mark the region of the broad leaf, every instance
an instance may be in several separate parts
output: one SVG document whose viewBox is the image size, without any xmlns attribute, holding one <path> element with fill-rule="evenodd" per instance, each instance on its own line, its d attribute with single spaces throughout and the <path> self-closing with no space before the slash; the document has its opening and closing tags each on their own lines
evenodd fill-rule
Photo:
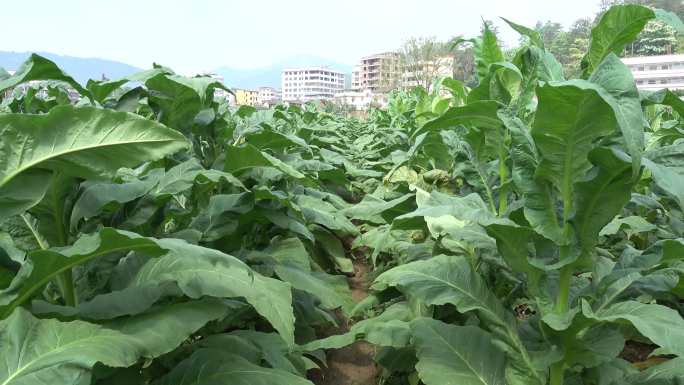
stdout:
<svg viewBox="0 0 684 385">
<path fill-rule="evenodd" d="M 491 336 L 478 327 L 449 325 L 437 320 L 421 318 L 412 322 L 413 341 L 418 359 L 416 369 L 422 381 L 427 385 L 505 385 L 506 381 L 504 376 L 505 362 L 505 355 L 493 342 Z"/>
<path fill-rule="evenodd" d="M 414 262 L 396 267 L 380 275 L 375 281 L 372 288 L 377 290 L 381 290 L 390 286 L 394 286 L 429 305 L 443 305 L 448 303 L 454 305 L 461 312 L 475 311 L 491 330 L 494 336 L 502 340 L 509 346 L 514 359 L 517 372 L 527 372 L 528 380 L 532 383 L 539 383 L 543 382 L 520 339 L 517 329 L 516 321 L 487 287 L 483 279 L 474 271 L 466 258 L 458 256 L 439 255 L 428 260 Z"/>
<path fill-rule="evenodd" d="M 14 74 L 6 78 L 0 78 L 0 93 L 5 90 L 30 81 L 47 80 L 51 80 L 62 81 L 68 84 L 76 90 L 82 95 L 89 96 L 89 92 L 85 89 L 75 80 L 60 69 L 51 61 L 37 54 L 31 54 L 22 65 L 18 68 Z"/>
<path fill-rule="evenodd" d="M 25 172 L 46 174 L 43 170 L 51 170 L 78 177 L 95 177 L 113 174 L 119 167 L 134 167 L 146 161 L 152 161 L 186 148 L 189 143 L 182 135 L 153 121 L 131 114 L 93 108 L 76 108 L 69 106 L 59 106 L 42 115 L 20 114 L 0 114 L 0 151 L 3 155 L 0 159 L 0 214 L 7 216 L 21 212 L 27 205 L 25 201 L 18 203 L 8 198 L 7 191 L 17 191 L 17 185 L 27 181 Z M 45 177 L 45 190 L 50 179 Z M 33 178 L 37 174 L 29 174 Z"/>
<path fill-rule="evenodd" d="M 163 257 L 152 259 L 143 266 L 128 286 L 154 286 L 170 281 L 176 283 L 185 295 L 195 299 L 204 296 L 224 298 L 244 297 L 254 308 L 261 315 L 271 323 L 289 345 L 294 345 L 294 317 L 292 307 L 291 286 L 284 282 L 262 276 L 254 272 L 240 260 L 216 250 L 189 244 L 178 239 L 161 239 L 156 242 L 161 247 L 170 251 Z"/>
<path fill-rule="evenodd" d="M 30 262 L 25 263 L 15 278 L 16 286 L 21 288 L 13 293 L 0 292 L 4 296 L 8 296 L 11 301 L 8 305 L 0 307 L 0 318 L 6 317 L 18 306 L 29 300 L 35 292 L 39 290 L 61 273 L 95 258 L 112 253 L 133 250 L 137 250 L 152 255 L 160 255 L 165 251 L 153 239 L 143 237 L 137 234 L 108 228 L 104 228 L 98 233 L 81 237 L 72 246 L 42 250 L 38 250 L 29 254 Z"/>
<path fill-rule="evenodd" d="M 583 70 L 586 78 L 591 73 L 608 54 L 613 53 L 617 55 L 621 53 L 626 45 L 635 39 L 649 20 L 653 19 L 655 15 L 652 9 L 638 5 L 628 4 L 626 5 L 616 5 L 612 7 L 604 13 L 598 23 L 592 28 L 589 49 L 583 58 L 581 64 Z"/>
<path fill-rule="evenodd" d="M 173 370 L 154 385 L 210 385 L 221 384 L 242 385 L 313 385 L 308 380 L 282 370 L 262 367 L 253 364 L 243 358 L 236 355 L 227 354 L 220 349 L 200 349 L 183 361 Z"/>
</svg>

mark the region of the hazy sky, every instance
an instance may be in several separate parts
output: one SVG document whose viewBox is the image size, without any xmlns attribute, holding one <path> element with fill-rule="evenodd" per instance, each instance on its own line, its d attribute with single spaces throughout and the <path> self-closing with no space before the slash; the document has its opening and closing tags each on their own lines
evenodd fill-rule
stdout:
<svg viewBox="0 0 684 385">
<path fill-rule="evenodd" d="M 598 9 L 598 0 L 346 0 L 113 0 L 28 0 L 18 1 L 0 0 L 0 12 L 3 16 L 0 25 L 0 50 L 19 51 L 46 51 L 66 55 L 114 59 L 145 68 L 155 61 L 185 73 L 205 71 L 225 65 L 240 68 L 263 67 L 300 54 L 312 55 L 352 65 L 362 56 L 399 47 L 410 36 L 434 36 L 444 39 L 456 35 L 474 36 L 478 33 L 482 18 L 495 19 L 506 44 L 515 44 L 518 35 L 499 20 L 498 15 L 531 27 L 539 20 L 553 20 L 569 26 L 576 18 L 593 16 Z"/>
</svg>

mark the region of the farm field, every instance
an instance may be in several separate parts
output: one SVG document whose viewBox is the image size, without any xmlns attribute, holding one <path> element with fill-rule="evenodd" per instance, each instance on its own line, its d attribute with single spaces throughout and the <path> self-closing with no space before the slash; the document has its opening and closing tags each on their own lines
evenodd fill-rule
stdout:
<svg viewBox="0 0 684 385">
<path fill-rule="evenodd" d="M 568 79 L 537 31 L 506 20 L 526 41 L 513 55 L 505 55 L 486 23 L 479 37 L 455 43 L 473 45 L 478 84 L 474 89 L 453 78 L 442 78 L 428 91 L 420 87 L 391 93 L 386 109 L 372 109 L 364 119 L 343 116 L 320 104 L 278 105 L 270 109 L 234 108 L 214 97 L 217 90 L 231 91 L 211 77 L 182 77 L 163 65 L 120 79 L 79 83 L 49 60 L 34 53 L 14 74 L 0 73 L 0 385 L 547 385 L 675 385 L 684 381 L 684 101 L 672 91 L 638 92 L 631 71 L 617 56 L 651 20 L 660 20 L 684 35 L 684 25 L 675 14 L 636 5 L 612 6 L 593 28 L 588 51 L 583 53 L 580 78 Z M 79 92 L 79 101 L 70 98 L 69 88 Z"/>
</svg>

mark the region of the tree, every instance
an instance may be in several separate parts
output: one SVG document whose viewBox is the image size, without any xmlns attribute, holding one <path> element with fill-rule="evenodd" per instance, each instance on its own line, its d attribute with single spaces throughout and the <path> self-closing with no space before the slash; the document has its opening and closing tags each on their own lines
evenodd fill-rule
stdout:
<svg viewBox="0 0 684 385">
<path fill-rule="evenodd" d="M 543 24 L 539 21 L 535 27 L 535 28 L 540 34 L 544 43 L 546 47 L 552 47 L 553 43 L 563 31 L 563 28 L 561 24 L 556 22 L 547 21 Z"/>
<path fill-rule="evenodd" d="M 587 18 L 583 18 L 575 21 L 566 32 L 560 23 L 549 21 L 544 23 L 538 22 L 535 29 L 540 33 L 545 46 L 559 61 L 563 66 L 567 77 L 575 77 L 579 74 L 581 58 L 587 50 L 590 38 L 591 24 L 591 20 Z"/>
<path fill-rule="evenodd" d="M 453 54 L 449 52 L 447 44 L 440 42 L 434 37 L 413 37 L 404 42 L 400 50 L 400 58 L 403 71 L 404 80 L 408 86 L 421 86 L 428 90 L 434 81 L 441 76 L 451 76 L 453 73 Z"/>
<path fill-rule="evenodd" d="M 670 54 L 675 52 L 677 48 L 677 40 L 676 31 L 670 26 L 658 21 L 652 21 L 647 24 L 634 42 L 626 48 L 627 52 L 631 55 L 641 56 L 658 55 Z"/>
<path fill-rule="evenodd" d="M 453 51 L 454 59 L 453 74 L 453 78 L 461 81 L 466 85 L 470 87 L 475 87 L 477 84 L 475 61 L 474 53 L 472 47 L 461 47 Z"/>
</svg>

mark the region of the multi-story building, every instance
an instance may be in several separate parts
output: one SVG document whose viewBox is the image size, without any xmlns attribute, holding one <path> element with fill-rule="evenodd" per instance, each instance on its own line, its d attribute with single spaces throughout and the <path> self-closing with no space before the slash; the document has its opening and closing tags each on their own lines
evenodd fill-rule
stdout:
<svg viewBox="0 0 684 385">
<path fill-rule="evenodd" d="M 434 60 L 405 64 L 403 68 L 402 79 L 402 87 L 407 89 L 422 86 L 427 89 L 430 89 L 433 81 L 440 77 L 453 76 L 454 57 L 446 56 Z"/>
<path fill-rule="evenodd" d="M 254 90 L 238 89 L 234 89 L 233 91 L 235 95 L 235 104 L 240 105 L 256 106 L 258 98 L 258 92 Z"/>
<path fill-rule="evenodd" d="M 358 91 L 367 89 L 373 92 L 386 92 L 400 85 L 401 75 L 401 70 L 400 55 L 395 52 L 385 52 L 361 58 L 360 63 L 355 66 L 352 76 L 352 80 L 351 89 Z"/>
<path fill-rule="evenodd" d="M 684 89 L 684 54 L 676 54 L 674 55 L 644 56 L 640 57 L 630 57 L 622 59 L 623 63 L 629 67 L 635 79 L 637 88 L 641 90 L 657 90 L 665 88 L 674 89 Z"/>
<path fill-rule="evenodd" d="M 269 107 L 273 105 L 278 103 L 281 99 L 281 91 L 275 88 L 271 87 L 259 87 L 257 91 L 258 95 L 257 96 L 257 104 L 264 107 Z"/>
<path fill-rule="evenodd" d="M 293 69 L 284 69 L 281 74 L 282 92 L 282 101 L 295 101 L 304 102 L 312 100 L 327 100 L 331 99 L 338 93 L 343 91 L 345 86 L 345 74 L 327 67 L 321 66 L 320 66 Z"/>
</svg>

